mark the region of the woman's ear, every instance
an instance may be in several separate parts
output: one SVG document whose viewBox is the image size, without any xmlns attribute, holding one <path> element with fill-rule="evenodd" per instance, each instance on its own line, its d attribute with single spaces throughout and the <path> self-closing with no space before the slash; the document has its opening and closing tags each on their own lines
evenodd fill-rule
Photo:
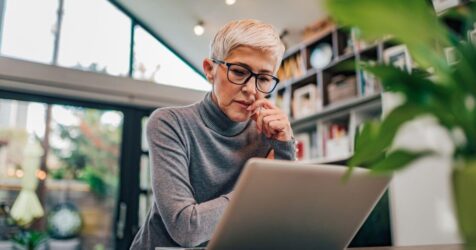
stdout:
<svg viewBox="0 0 476 250">
<path fill-rule="evenodd" d="M 208 58 L 205 58 L 202 64 L 205 75 L 208 81 L 213 84 L 214 70 L 214 64 L 212 60 Z"/>
</svg>

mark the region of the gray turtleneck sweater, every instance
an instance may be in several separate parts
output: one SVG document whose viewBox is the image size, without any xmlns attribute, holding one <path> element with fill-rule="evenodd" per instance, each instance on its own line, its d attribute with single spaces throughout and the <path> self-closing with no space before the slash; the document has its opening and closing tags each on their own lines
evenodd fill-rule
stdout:
<svg viewBox="0 0 476 250">
<path fill-rule="evenodd" d="M 231 198 L 233 187 L 246 161 L 253 157 L 264 157 L 274 148 L 276 159 L 284 159 L 291 160 L 295 159 L 295 150 L 294 141 L 283 142 L 269 139 L 257 132 L 255 123 L 251 120 L 239 123 L 231 121 L 211 99 L 209 92 L 201 102 L 186 107 L 164 108 L 158 109 L 150 116 L 147 128 L 147 135 L 150 151 L 152 182 L 154 201 L 148 213 L 146 221 L 137 234 L 130 249 L 153 249 L 158 246 L 191 246 L 204 245 L 211 237 L 213 231 Z"/>
</svg>

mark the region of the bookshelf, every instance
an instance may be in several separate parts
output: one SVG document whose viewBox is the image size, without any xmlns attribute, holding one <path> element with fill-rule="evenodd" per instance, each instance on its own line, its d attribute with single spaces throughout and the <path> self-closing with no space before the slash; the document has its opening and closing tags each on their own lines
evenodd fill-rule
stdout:
<svg viewBox="0 0 476 250">
<path fill-rule="evenodd" d="M 310 163 L 343 163 L 352 156 L 355 134 L 360 124 L 369 119 L 380 119 L 382 107 L 381 87 L 378 81 L 359 67 L 360 62 L 367 61 L 382 62 L 386 44 L 383 40 L 368 44 L 357 39 L 355 31 L 351 29 L 333 26 L 320 34 L 288 49 L 285 53 L 278 75 L 283 82 L 269 98 L 289 116 L 298 145 L 298 160 Z"/>
<path fill-rule="evenodd" d="M 413 63 L 406 46 L 394 41 L 388 37 L 371 42 L 365 42 L 359 39 L 359 31 L 353 28 L 339 27 L 333 24 L 312 37 L 307 37 L 305 41 L 286 50 L 278 75 L 282 82 L 276 91 L 269 97 L 289 116 L 297 141 L 304 145 L 297 145 L 300 149 L 310 151 L 299 154 L 298 159 L 308 162 L 323 163 L 341 163 L 352 156 L 355 133 L 364 121 L 381 118 L 383 112 L 382 87 L 377 79 L 360 68 L 360 62 L 392 64 L 410 72 L 417 69 L 417 65 Z M 475 2 L 468 0 L 430 0 L 444 23 L 463 39 L 476 44 L 476 23 L 471 27 L 465 27 L 461 21 L 452 19 L 451 13 L 447 15 L 448 9 L 455 9 Z M 451 48 L 447 48 L 448 54 L 448 63 L 452 61 Z M 385 102 L 391 104 L 390 95 Z"/>
</svg>

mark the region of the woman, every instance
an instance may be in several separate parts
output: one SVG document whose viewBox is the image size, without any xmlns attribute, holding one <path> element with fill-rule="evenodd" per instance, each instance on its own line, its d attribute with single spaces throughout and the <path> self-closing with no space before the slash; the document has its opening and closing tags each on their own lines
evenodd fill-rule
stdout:
<svg viewBox="0 0 476 250">
<path fill-rule="evenodd" d="M 279 81 L 275 76 L 283 55 L 284 47 L 277 32 L 272 26 L 256 20 L 240 20 L 228 23 L 217 33 L 211 44 L 210 58 L 203 59 L 203 67 L 206 77 L 213 87 L 201 102 L 185 107 L 163 108 L 156 110 L 150 117 L 147 128 L 147 133 L 150 150 L 154 202 L 148 214 L 146 221 L 137 234 L 130 249 L 152 249 L 158 246 L 182 246 L 186 247 L 204 245 L 210 238 L 229 201 L 233 198 L 233 187 L 246 161 L 252 157 L 269 157 L 274 154 L 275 159 L 295 160 L 295 146 L 291 127 L 287 116 L 264 97 L 273 91 Z"/>
</svg>

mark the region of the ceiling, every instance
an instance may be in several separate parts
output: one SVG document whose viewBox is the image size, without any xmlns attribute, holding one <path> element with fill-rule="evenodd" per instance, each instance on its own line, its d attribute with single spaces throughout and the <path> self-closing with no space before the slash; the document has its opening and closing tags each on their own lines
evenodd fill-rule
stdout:
<svg viewBox="0 0 476 250">
<path fill-rule="evenodd" d="M 323 6 L 323 0 L 296 0 L 292 1 L 254 0 L 236 0 L 235 4 L 230 6 L 226 5 L 224 0 L 115 0 L 114 2 L 128 12 L 141 23 L 145 25 L 178 54 L 193 66 L 200 71 L 203 58 L 208 56 L 209 42 L 218 29 L 230 20 L 248 18 L 258 19 L 272 24 L 277 27 L 279 31 L 288 30 L 288 35 L 283 39 L 289 48 L 300 41 L 304 27 L 317 20 L 326 16 Z M 205 32 L 202 36 L 196 36 L 193 32 L 193 27 L 200 20 L 204 22 Z"/>
</svg>

